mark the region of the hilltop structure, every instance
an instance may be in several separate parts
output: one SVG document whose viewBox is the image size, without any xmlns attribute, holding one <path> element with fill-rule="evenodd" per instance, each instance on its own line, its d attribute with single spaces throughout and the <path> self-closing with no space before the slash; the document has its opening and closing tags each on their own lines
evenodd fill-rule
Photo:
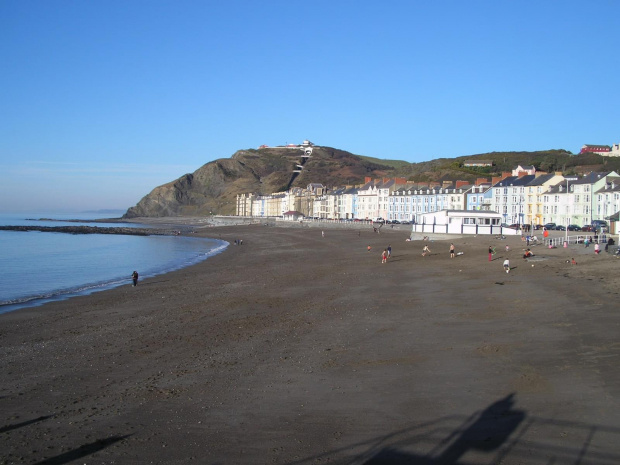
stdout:
<svg viewBox="0 0 620 465">
<path fill-rule="evenodd" d="M 593 153 L 604 156 L 613 157 L 620 157 L 620 144 L 616 143 L 611 146 L 607 145 L 593 145 L 587 144 L 583 145 L 580 151 L 580 154 L 589 153 Z"/>
</svg>

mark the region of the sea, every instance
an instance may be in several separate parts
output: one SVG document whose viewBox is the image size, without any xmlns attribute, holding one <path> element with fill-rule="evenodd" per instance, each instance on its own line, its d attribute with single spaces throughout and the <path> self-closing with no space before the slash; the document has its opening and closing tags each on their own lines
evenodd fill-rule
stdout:
<svg viewBox="0 0 620 465">
<path fill-rule="evenodd" d="M 0 231 L 0 314 L 55 301 L 131 284 L 131 275 L 134 270 L 138 271 L 140 280 L 183 268 L 195 264 L 223 251 L 229 244 L 223 240 L 181 236 L 140 236 L 105 234 L 76 234 L 30 231 Z M 98 219 L 121 217 L 122 213 L 112 216 L 110 212 L 62 213 L 0 214 L 0 225 L 63 226 L 70 225 L 108 227 L 149 227 L 149 225 L 125 223 L 94 223 Z"/>
</svg>

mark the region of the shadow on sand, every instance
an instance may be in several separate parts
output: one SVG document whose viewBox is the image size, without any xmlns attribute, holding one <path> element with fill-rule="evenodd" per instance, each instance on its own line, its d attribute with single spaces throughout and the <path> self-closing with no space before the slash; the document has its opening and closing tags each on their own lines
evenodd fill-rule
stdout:
<svg viewBox="0 0 620 465">
<path fill-rule="evenodd" d="M 11 425 L 7 425 L 2 427 L 0 427 L 0 434 L 3 433 L 20 428 L 52 418 L 52 417 L 53 416 L 50 415 L 46 416 L 42 416 L 34 419 Z"/>
<path fill-rule="evenodd" d="M 36 463 L 35 465 L 62 465 L 83 458 L 106 448 L 129 437 L 131 435 L 126 435 L 124 436 L 114 436 L 96 441 L 88 444 L 85 444 L 77 448 L 62 454 L 44 460 Z"/>
<path fill-rule="evenodd" d="M 526 463 L 565 464 L 609 465 L 620 463 L 620 453 L 611 445 L 620 439 L 620 428 L 608 427 L 528 416 L 524 410 L 515 409 L 515 394 L 511 394 L 487 406 L 485 410 L 475 413 L 468 417 L 455 415 L 416 425 L 359 443 L 354 443 L 318 456 L 309 457 L 293 463 L 300 465 L 321 462 L 355 465 L 492 465 L 507 462 L 513 463 Z M 571 435 L 571 441 L 558 441 L 564 435 Z M 596 445 L 597 436 L 606 443 Z"/>
</svg>

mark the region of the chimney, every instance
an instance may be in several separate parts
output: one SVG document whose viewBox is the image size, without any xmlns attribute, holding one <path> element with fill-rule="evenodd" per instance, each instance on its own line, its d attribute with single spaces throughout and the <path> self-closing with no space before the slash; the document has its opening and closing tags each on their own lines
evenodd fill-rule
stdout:
<svg viewBox="0 0 620 465">
<path fill-rule="evenodd" d="M 475 182 L 475 185 L 478 186 L 487 182 L 489 181 L 485 178 L 477 178 Z"/>
<path fill-rule="evenodd" d="M 468 183 L 467 181 L 457 180 L 456 182 L 456 186 L 454 186 L 458 189 L 464 186 L 468 185 Z"/>
<path fill-rule="evenodd" d="M 510 172 L 502 172 L 501 178 L 502 180 L 508 177 L 512 176 L 512 173 Z"/>
<path fill-rule="evenodd" d="M 371 182 L 372 180 L 372 178 L 368 176 L 366 176 L 365 179 L 365 184 L 367 184 Z"/>
<path fill-rule="evenodd" d="M 396 177 L 395 179 L 394 177 L 395 183 L 400 185 L 403 184 L 407 184 L 407 182 L 405 178 L 400 177 Z"/>
<path fill-rule="evenodd" d="M 518 173 L 518 177 L 519 179 L 527 175 L 527 172 L 523 171 L 521 171 Z"/>
<path fill-rule="evenodd" d="M 505 178 L 502 177 L 492 177 L 492 185 L 494 185 L 499 182 L 503 179 Z"/>
</svg>

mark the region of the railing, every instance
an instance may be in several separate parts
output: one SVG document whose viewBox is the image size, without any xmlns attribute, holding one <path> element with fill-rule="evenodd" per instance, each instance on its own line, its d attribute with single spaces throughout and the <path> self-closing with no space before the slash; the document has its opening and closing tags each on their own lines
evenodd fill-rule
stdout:
<svg viewBox="0 0 620 465">
<path fill-rule="evenodd" d="M 568 245 L 584 244 L 587 238 L 589 243 L 596 244 L 606 244 L 608 240 L 608 235 L 604 233 L 603 234 L 599 234 L 583 235 L 585 234 L 554 237 L 549 237 L 544 239 L 543 243 L 548 246 L 555 247 L 563 247 L 565 242 Z"/>
<path fill-rule="evenodd" d="M 412 232 L 417 233 L 451 234 L 486 235 L 508 235 L 512 236 L 521 234 L 521 231 L 516 230 L 499 225 L 465 224 L 456 223 L 442 224 L 424 224 L 418 223 L 412 226 Z"/>
</svg>

